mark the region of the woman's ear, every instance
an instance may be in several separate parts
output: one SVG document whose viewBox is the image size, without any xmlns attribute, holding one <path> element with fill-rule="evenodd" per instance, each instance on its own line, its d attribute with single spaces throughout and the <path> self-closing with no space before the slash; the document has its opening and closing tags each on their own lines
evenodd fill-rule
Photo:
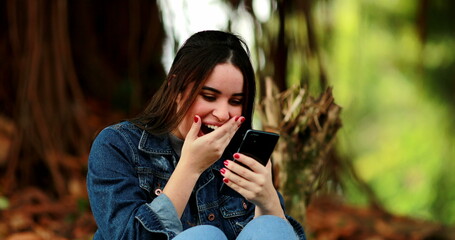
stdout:
<svg viewBox="0 0 455 240">
<path fill-rule="evenodd" d="M 182 93 L 180 92 L 175 100 L 175 101 L 178 107 L 179 105 L 180 107 L 180 103 L 182 99 Z"/>
<path fill-rule="evenodd" d="M 180 92 L 179 94 L 178 92 L 177 98 L 176 96 L 175 102 L 177 106 L 177 111 L 179 111 L 181 107 L 185 104 L 185 96 L 186 96 L 185 92 Z"/>
<path fill-rule="evenodd" d="M 177 96 L 175 100 L 175 102 L 177 105 L 177 110 L 178 110 L 186 105 L 189 98 L 190 92 L 194 85 L 194 82 L 190 83 L 189 82 L 188 86 L 184 87 L 183 91 L 180 91 Z"/>
</svg>

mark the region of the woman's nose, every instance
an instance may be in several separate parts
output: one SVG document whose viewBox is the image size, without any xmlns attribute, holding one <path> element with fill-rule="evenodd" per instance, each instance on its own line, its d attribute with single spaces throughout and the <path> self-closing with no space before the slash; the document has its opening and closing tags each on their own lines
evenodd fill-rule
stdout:
<svg viewBox="0 0 455 240">
<path fill-rule="evenodd" d="M 229 105 L 227 104 L 219 104 L 213 111 L 213 115 L 221 122 L 225 122 L 229 120 L 231 116 L 230 115 Z"/>
</svg>

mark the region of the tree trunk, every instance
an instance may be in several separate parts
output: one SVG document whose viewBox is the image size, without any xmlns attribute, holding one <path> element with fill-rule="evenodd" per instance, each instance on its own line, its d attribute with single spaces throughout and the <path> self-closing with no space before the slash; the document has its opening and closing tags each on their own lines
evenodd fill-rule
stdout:
<svg viewBox="0 0 455 240">
<path fill-rule="evenodd" d="M 12 53 L 12 81 L 17 81 L 17 91 L 13 118 L 17 125 L 18 131 L 14 138 L 3 186 L 6 193 L 10 192 L 16 188 L 34 182 L 40 184 L 51 184 L 56 194 L 62 195 L 68 192 L 68 188 L 65 184 L 69 178 L 81 177 L 81 173 L 73 170 L 80 170 L 81 163 L 75 158 L 69 158 L 68 153 L 75 156 L 79 156 L 87 152 L 88 145 L 87 138 L 88 134 L 84 127 L 85 111 L 83 95 L 74 70 L 68 32 L 67 0 L 59 0 L 38 1 L 32 0 L 22 1 L 8 0 L 6 3 L 9 34 Z M 46 171 L 52 176 L 50 180 L 44 178 Z"/>
</svg>

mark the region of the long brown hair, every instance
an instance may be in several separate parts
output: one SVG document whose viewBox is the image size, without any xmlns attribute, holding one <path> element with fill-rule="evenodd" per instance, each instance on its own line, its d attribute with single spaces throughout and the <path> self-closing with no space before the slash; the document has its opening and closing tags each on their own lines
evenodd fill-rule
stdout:
<svg viewBox="0 0 455 240">
<path fill-rule="evenodd" d="M 235 66 L 241 71 L 244 81 L 243 91 L 245 95 L 243 103 L 242 114 L 246 119 L 242 126 L 238 132 L 243 132 L 250 128 L 252 119 L 255 94 L 256 89 L 254 71 L 249 56 L 249 49 L 243 40 L 234 34 L 220 31 L 203 31 L 194 34 L 188 39 L 179 50 L 176 55 L 166 79 L 163 83 L 146 108 L 138 117 L 132 120 L 135 125 L 154 134 L 163 134 L 171 131 L 177 127 L 201 90 L 204 82 L 212 72 L 216 65 L 223 63 L 230 63 Z M 176 99 L 193 81 L 194 83 L 189 95 L 184 101 L 181 108 L 177 111 Z"/>
</svg>

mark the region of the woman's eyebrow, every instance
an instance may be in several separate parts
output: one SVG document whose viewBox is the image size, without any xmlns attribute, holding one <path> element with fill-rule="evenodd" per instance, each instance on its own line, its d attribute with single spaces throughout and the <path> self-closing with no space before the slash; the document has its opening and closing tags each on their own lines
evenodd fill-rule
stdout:
<svg viewBox="0 0 455 240">
<path fill-rule="evenodd" d="M 223 93 L 217 89 L 211 87 L 205 86 L 203 86 L 202 89 L 205 90 L 214 92 L 218 94 L 219 94 Z M 231 95 L 233 96 L 244 96 L 243 92 L 241 93 L 235 93 Z"/>
<path fill-rule="evenodd" d="M 217 89 L 206 86 L 202 87 L 203 90 L 206 90 L 211 91 L 216 93 L 221 94 L 221 91 L 217 90 Z"/>
</svg>

